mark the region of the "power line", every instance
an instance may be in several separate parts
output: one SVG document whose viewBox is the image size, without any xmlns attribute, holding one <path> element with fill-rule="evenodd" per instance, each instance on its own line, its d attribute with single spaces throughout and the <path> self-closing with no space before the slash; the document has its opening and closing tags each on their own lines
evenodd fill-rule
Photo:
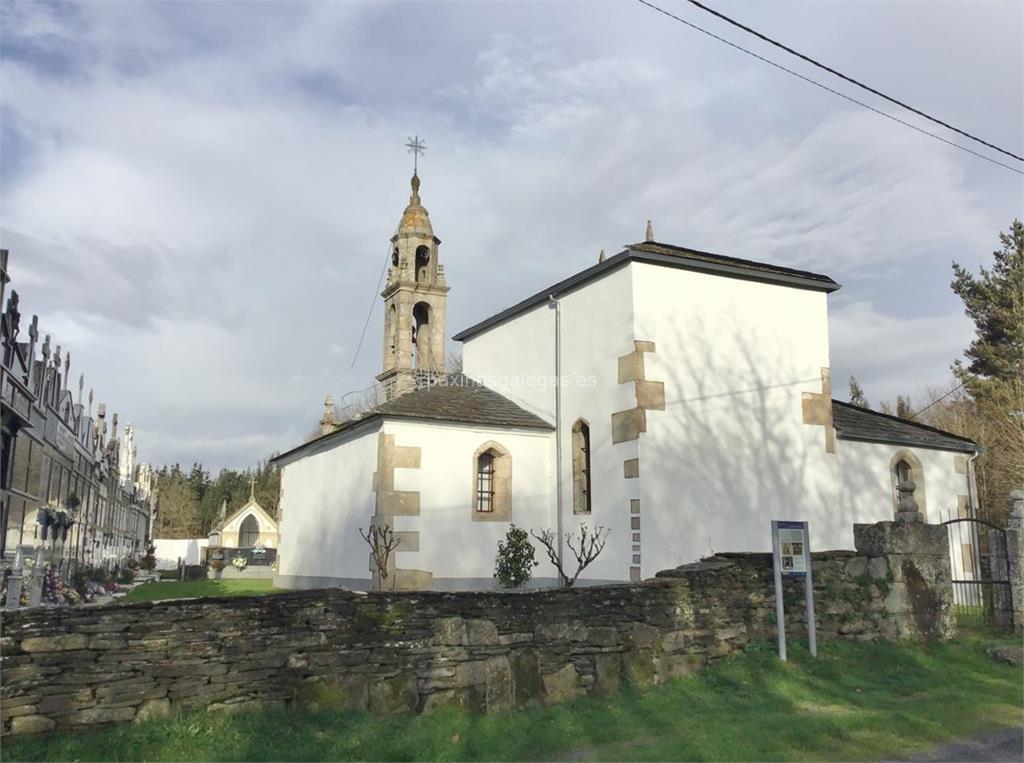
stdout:
<svg viewBox="0 0 1024 763">
<path fill-rule="evenodd" d="M 965 386 L 966 382 L 963 382 L 950 390 L 938 398 L 937 398 L 923 408 L 915 412 L 910 415 L 911 420 L 959 390 Z"/>
<path fill-rule="evenodd" d="M 383 269 L 379 277 L 376 289 L 371 301 L 364 325 L 362 329 L 359 341 L 350 366 L 350 370 L 354 367 L 357 361 L 373 311 L 379 291 L 389 264 L 391 256 L 391 247 L 389 243 Z"/>
<path fill-rule="evenodd" d="M 945 122 L 884 93 L 834 69 L 767 36 L 729 17 L 718 11 L 703 4 L 697 0 L 685 0 L 689 3 L 754 36 L 862 89 L 976 142 L 1019 161 L 1024 161 L 1024 157 L 1015 154 Z"/>
<path fill-rule="evenodd" d="M 641 4 L 695 30 L 808 83 L 902 125 L 972 155 L 1021 175 L 1024 175 L 1024 171 L 998 161 L 892 115 L 836 90 L 749 50 L 684 19 L 646 0 L 636 0 Z"/>
</svg>

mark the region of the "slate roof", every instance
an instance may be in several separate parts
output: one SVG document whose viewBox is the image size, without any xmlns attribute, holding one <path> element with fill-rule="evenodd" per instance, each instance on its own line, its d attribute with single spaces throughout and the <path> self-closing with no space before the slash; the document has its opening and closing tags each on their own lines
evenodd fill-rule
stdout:
<svg viewBox="0 0 1024 763">
<path fill-rule="evenodd" d="M 924 447 L 965 452 L 977 452 L 981 450 L 980 446 L 971 440 L 939 429 L 859 407 L 837 400 L 832 400 L 833 422 L 840 439 L 883 443 L 915 445 Z"/>
<path fill-rule="evenodd" d="M 715 254 L 657 242 L 642 242 L 629 246 L 624 250 L 548 288 L 544 289 L 516 304 L 454 335 L 453 340 L 463 341 L 547 301 L 550 295 L 561 296 L 613 271 L 633 261 L 707 273 L 746 280 L 752 280 L 797 288 L 829 292 L 839 289 L 840 285 L 826 275 L 728 256 Z"/>
<path fill-rule="evenodd" d="M 812 272 L 719 254 L 704 252 L 679 246 L 651 241 L 632 244 L 628 251 L 666 256 L 693 265 L 703 264 L 711 267 L 706 269 L 726 275 L 745 275 L 749 277 L 758 274 L 775 277 L 773 281 L 784 283 L 788 281 L 793 285 L 802 285 L 831 292 L 837 290 L 841 286 L 828 276 Z"/>
<path fill-rule="evenodd" d="M 379 405 L 375 411 L 383 416 L 423 419 L 495 426 L 535 428 L 553 430 L 552 425 L 497 392 L 462 375 L 448 375 L 442 382 L 424 389 L 402 395 L 395 400 Z"/>
<path fill-rule="evenodd" d="M 524 409 L 499 393 L 460 374 L 446 376 L 443 381 L 430 387 L 405 394 L 393 401 L 381 404 L 361 417 L 344 422 L 334 431 L 311 440 L 272 458 L 272 463 L 285 459 L 309 447 L 351 430 L 362 424 L 387 417 L 504 427 L 553 430 L 554 426 Z"/>
</svg>

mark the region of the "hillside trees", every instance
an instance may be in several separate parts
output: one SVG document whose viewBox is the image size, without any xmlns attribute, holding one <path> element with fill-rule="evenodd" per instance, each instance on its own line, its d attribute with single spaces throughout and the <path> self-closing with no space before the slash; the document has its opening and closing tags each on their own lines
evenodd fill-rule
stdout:
<svg viewBox="0 0 1024 763">
<path fill-rule="evenodd" d="M 251 481 L 256 480 L 253 489 L 256 500 L 273 516 L 277 514 L 280 474 L 274 467 L 267 463 L 259 463 L 256 468 L 243 470 L 223 469 L 213 478 L 200 463 L 196 463 L 186 472 L 177 464 L 165 466 L 156 471 L 156 480 L 158 510 L 154 532 L 156 538 L 189 538 L 204 537 L 216 526 L 222 504 L 226 499 L 228 515 L 240 508 L 249 497 Z"/>
</svg>

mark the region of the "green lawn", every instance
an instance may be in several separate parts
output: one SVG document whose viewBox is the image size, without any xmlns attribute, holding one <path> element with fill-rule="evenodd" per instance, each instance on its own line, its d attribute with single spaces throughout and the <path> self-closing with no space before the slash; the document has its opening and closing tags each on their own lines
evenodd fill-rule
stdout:
<svg viewBox="0 0 1024 763">
<path fill-rule="evenodd" d="M 171 599 L 216 596 L 236 596 L 266 594 L 279 590 L 272 587 L 272 579 L 229 579 L 223 580 L 178 581 L 170 582 L 152 582 L 141 585 L 131 590 L 120 600 L 129 602 L 152 601 Z"/>
<path fill-rule="evenodd" d="M 1004 638 L 968 636 L 955 643 L 920 647 L 826 641 L 817 661 L 793 644 L 790 663 L 779 663 L 770 646 L 759 646 L 699 674 L 643 691 L 625 690 L 611 699 L 581 699 L 558 707 L 529 709 L 502 716 L 481 716 L 452 711 L 432 716 L 388 717 L 295 710 L 231 715 L 193 712 L 139 724 L 32 739 L 5 740 L 5 760 L 147 760 L 162 761 L 223 760 L 247 761 L 392 760 L 843 760 L 893 759 L 985 729 L 1018 726 L 1022 723 L 1022 670 L 990 660 L 984 653 L 986 644 L 1015 642 Z"/>
</svg>

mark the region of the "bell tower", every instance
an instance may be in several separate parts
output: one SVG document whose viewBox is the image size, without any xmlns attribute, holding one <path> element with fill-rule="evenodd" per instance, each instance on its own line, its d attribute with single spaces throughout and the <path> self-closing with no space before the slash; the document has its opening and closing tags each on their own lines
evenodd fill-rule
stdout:
<svg viewBox="0 0 1024 763">
<path fill-rule="evenodd" d="M 383 371 L 376 377 L 382 385 L 383 400 L 387 402 L 405 393 L 432 383 L 445 371 L 445 315 L 447 287 L 443 267 L 438 260 L 438 248 L 441 242 L 434 234 L 427 210 L 422 206 L 419 193 L 420 180 L 414 168 L 410 201 L 404 212 L 396 234 L 391 240 L 392 246 L 391 263 L 382 295 L 385 309 L 383 358 Z M 418 138 L 412 144 L 417 155 L 423 148 Z"/>
</svg>

